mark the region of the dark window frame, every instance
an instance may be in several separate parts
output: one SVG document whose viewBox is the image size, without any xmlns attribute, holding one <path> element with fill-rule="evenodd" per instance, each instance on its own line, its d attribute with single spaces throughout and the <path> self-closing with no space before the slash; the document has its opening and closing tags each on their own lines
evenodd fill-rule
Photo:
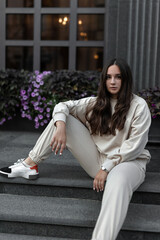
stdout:
<svg viewBox="0 0 160 240">
<path fill-rule="evenodd" d="M 68 69 L 71 70 L 76 70 L 76 57 L 77 47 L 103 47 L 104 56 L 103 63 L 105 62 L 106 48 L 105 39 L 107 39 L 106 32 L 107 26 L 106 22 L 107 18 L 107 14 L 106 7 L 92 8 L 93 7 L 87 8 L 78 8 L 78 0 L 70 0 L 70 8 L 41 8 L 41 0 L 34 0 L 34 7 L 30 8 L 10 8 L 6 7 L 6 0 L 0 0 L 0 32 L 4 32 L 0 37 L 0 69 L 5 69 L 6 57 L 6 52 L 5 50 L 7 46 L 33 46 L 33 70 L 40 70 L 40 59 L 41 47 L 46 46 L 61 46 L 61 47 L 65 46 L 69 48 L 69 52 Z M 41 40 L 41 14 L 70 14 L 70 19 L 69 40 L 66 41 L 62 40 L 55 40 L 57 41 L 52 40 L 48 41 L 49 40 Z M 34 27 L 33 25 L 34 33 L 34 40 L 6 40 L 6 14 L 34 14 Z M 77 18 L 78 14 L 104 14 L 104 39 L 101 41 L 81 41 L 77 40 Z M 105 0 L 105 5 L 107 5 L 107 0 Z"/>
</svg>

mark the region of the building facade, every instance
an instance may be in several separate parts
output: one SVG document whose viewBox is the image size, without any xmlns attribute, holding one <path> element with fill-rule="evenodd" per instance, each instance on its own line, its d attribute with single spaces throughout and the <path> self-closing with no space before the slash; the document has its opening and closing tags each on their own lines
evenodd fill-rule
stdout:
<svg viewBox="0 0 160 240">
<path fill-rule="evenodd" d="M 160 62 L 159 58 L 160 50 L 160 0 L 63 0 L 0 0 L 0 69 L 10 68 L 42 71 L 47 70 L 65 69 L 86 71 L 87 70 L 96 70 L 100 71 L 108 59 L 115 57 L 120 57 L 126 59 L 132 68 L 133 76 L 135 80 L 135 89 L 141 89 L 145 87 L 153 87 L 159 85 L 160 80 Z"/>
</svg>

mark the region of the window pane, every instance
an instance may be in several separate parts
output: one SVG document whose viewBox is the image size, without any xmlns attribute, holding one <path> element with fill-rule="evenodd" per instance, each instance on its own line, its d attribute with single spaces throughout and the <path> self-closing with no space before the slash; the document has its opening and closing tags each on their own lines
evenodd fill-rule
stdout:
<svg viewBox="0 0 160 240">
<path fill-rule="evenodd" d="M 64 69 L 68 69 L 68 47 L 42 47 L 41 50 L 41 71 L 48 70 Z"/>
<path fill-rule="evenodd" d="M 49 0 L 42 0 L 42 7 L 70 7 L 70 0 L 51 0 L 53 1 Z"/>
<path fill-rule="evenodd" d="M 29 14 L 23 14 L 25 15 L 19 14 L 8 14 L 6 17 L 7 24 L 6 29 L 6 37 L 7 39 L 16 40 L 33 40 L 33 15 Z"/>
<path fill-rule="evenodd" d="M 22 47 L 8 46 L 10 47 L 6 47 L 6 68 L 23 69 L 31 71 L 33 70 L 33 48 L 31 47 Z"/>
<path fill-rule="evenodd" d="M 104 38 L 104 15 L 100 14 L 102 15 L 89 14 L 91 15 L 78 15 L 78 26 L 77 39 L 80 40 L 88 41 L 89 40 L 103 40 Z"/>
<path fill-rule="evenodd" d="M 41 39 L 44 40 L 68 40 L 69 38 L 69 15 L 61 15 L 57 14 L 53 15 L 49 14 L 50 15 L 42 15 L 42 32 Z"/>
<path fill-rule="evenodd" d="M 103 66 L 103 48 L 85 47 L 78 47 L 77 50 L 77 70 L 83 70 L 81 71 L 90 70 L 96 70 L 101 71 Z"/>
<path fill-rule="evenodd" d="M 78 7 L 104 7 L 105 3 L 105 0 L 79 0 L 78 3 Z"/>
<path fill-rule="evenodd" d="M 34 0 L 7 0 L 6 3 L 6 7 L 33 7 L 34 5 Z"/>
</svg>

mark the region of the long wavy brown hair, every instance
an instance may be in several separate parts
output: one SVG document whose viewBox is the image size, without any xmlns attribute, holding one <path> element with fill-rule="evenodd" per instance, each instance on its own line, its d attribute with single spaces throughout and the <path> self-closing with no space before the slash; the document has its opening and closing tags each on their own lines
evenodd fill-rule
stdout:
<svg viewBox="0 0 160 240">
<path fill-rule="evenodd" d="M 132 98 L 132 87 L 133 89 L 132 82 L 132 75 L 131 70 L 129 66 L 124 59 L 115 58 L 110 61 L 103 69 L 100 78 L 100 84 L 98 90 L 98 94 L 94 106 L 89 106 L 86 113 L 86 118 L 90 125 L 92 135 L 93 134 L 99 134 L 101 135 L 106 134 L 110 134 L 114 135 L 116 134 L 115 130 L 118 129 L 119 131 L 123 129 L 126 120 L 126 116 L 129 109 Z M 108 68 L 113 65 L 117 65 L 119 67 L 121 74 L 121 79 L 122 81 L 120 90 L 118 94 L 117 101 L 114 114 L 112 116 L 112 113 L 110 101 L 111 96 L 106 87 L 106 77 L 108 70 Z"/>
</svg>

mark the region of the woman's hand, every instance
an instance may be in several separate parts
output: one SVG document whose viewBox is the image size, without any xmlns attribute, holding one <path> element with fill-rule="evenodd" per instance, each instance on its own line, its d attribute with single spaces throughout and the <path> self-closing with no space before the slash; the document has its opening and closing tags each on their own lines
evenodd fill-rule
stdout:
<svg viewBox="0 0 160 240">
<path fill-rule="evenodd" d="M 97 190 L 97 192 L 105 190 L 104 189 L 104 185 L 108 175 L 108 172 L 104 171 L 105 170 L 100 169 L 94 179 L 93 184 L 93 190 Z"/>
<path fill-rule="evenodd" d="M 56 124 L 56 130 L 53 136 L 53 138 L 50 145 L 51 145 L 52 149 L 52 151 L 55 151 L 55 155 L 57 154 L 60 149 L 60 153 L 58 154 L 62 155 L 62 153 L 66 146 L 66 127 L 65 122 L 61 121 L 57 121 Z"/>
</svg>

